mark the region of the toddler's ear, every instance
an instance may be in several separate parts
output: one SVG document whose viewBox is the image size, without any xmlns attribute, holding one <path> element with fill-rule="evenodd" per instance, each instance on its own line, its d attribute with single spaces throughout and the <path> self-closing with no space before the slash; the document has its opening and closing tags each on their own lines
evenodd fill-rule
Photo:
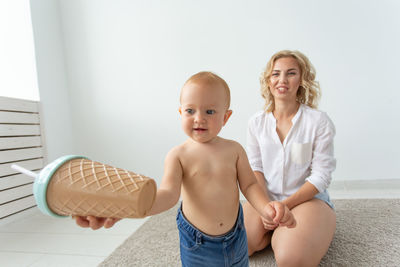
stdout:
<svg viewBox="0 0 400 267">
<path fill-rule="evenodd" d="M 224 124 L 222 125 L 225 125 L 232 114 L 232 110 L 227 110 L 224 116 Z"/>
</svg>

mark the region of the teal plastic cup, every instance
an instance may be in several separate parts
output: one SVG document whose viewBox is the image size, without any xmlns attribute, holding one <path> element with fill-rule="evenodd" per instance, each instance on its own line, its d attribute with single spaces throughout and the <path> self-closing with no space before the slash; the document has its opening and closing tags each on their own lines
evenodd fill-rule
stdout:
<svg viewBox="0 0 400 267">
<path fill-rule="evenodd" d="M 48 215 L 61 218 L 63 217 L 67 217 L 69 216 L 60 215 L 52 211 L 49 207 L 47 200 L 47 192 L 48 186 L 55 172 L 63 165 L 67 162 L 73 159 L 87 159 L 86 157 L 74 155 L 67 155 L 59 158 L 50 163 L 43 168 L 37 176 L 34 182 L 33 189 L 34 197 L 37 205 L 41 212 Z"/>
</svg>

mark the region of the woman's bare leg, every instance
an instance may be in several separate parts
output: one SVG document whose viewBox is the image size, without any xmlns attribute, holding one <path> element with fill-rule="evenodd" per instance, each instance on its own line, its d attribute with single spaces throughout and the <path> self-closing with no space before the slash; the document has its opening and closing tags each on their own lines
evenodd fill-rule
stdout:
<svg viewBox="0 0 400 267">
<path fill-rule="evenodd" d="M 250 203 L 246 202 L 243 206 L 244 220 L 246 231 L 248 243 L 248 251 L 249 257 L 255 252 L 263 249 L 270 244 L 271 240 L 271 234 L 264 227 L 261 220 L 259 213 L 252 207 Z"/>
<path fill-rule="evenodd" d="M 324 202 L 318 199 L 313 199 L 297 206 L 291 210 L 296 220 L 297 224 L 295 228 L 279 227 L 273 232 L 271 243 L 277 263 L 278 267 L 289 266 L 294 266 L 298 267 L 303 266 L 317 266 L 327 251 L 333 238 L 336 227 L 336 216 L 333 210 Z"/>
</svg>

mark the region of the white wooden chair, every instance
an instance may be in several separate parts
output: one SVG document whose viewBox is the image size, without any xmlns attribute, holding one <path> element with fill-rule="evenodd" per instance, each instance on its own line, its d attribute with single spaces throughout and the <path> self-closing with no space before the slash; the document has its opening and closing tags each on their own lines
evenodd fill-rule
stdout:
<svg viewBox="0 0 400 267">
<path fill-rule="evenodd" d="M 37 172 L 44 167 L 47 162 L 43 125 L 41 118 L 40 106 L 40 102 L 4 97 L 0 97 L 0 220 L 36 206 L 32 191 L 34 179 L 22 174 L 18 173 L 9 166 L 15 163 L 29 170 Z"/>
</svg>

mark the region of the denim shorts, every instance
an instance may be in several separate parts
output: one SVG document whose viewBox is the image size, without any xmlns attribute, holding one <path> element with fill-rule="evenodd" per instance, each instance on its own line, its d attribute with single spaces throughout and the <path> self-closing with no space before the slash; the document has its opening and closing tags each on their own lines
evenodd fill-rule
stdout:
<svg viewBox="0 0 400 267">
<path fill-rule="evenodd" d="M 323 201 L 333 209 L 334 209 L 334 204 L 331 202 L 330 197 L 327 191 L 326 190 L 323 192 L 319 193 L 314 196 L 314 198 L 315 198 L 319 199 Z"/>
<path fill-rule="evenodd" d="M 243 212 L 241 204 L 239 204 L 239 209 L 237 221 L 231 231 L 221 236 L 211 236 L 204 233 L 199 230 L 194 226 L 184 217 L 181 206 L 178 210 L 176 221 L 179 232 L 180 242 L 180 253 L 182 265 L 183 267 L 202 266 L 211 267 L 234 266 L 247 267 L 249 263 L 247 241 L 246 233 L 244 225 Z"/>
</svg>

